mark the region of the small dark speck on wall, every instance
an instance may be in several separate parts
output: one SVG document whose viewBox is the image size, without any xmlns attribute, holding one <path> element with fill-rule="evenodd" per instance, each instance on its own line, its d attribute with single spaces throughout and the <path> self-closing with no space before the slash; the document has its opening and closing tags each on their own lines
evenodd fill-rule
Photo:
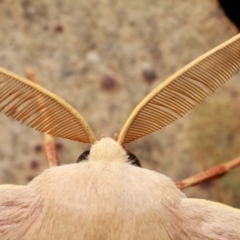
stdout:
<svg viewBox="0 0 240 240">
<path fill-rule="evenodd" d="M 38 144 L 34 146 L 34 150 L 37 154 L 38 153 L 42 152 L 43 148 L 41 144 Z"/>
<path fill-rule="evenodd" d="M 100 85 L 102 89 L 109 92 L 114 90 L 116 89 L 118 85 L 116 79 L 114 77 L 107 75 L 106 75 L 102 77 L 100 81 Z"/>
<path fill-rule="evenodd" d="M 153 69 L 149 68 L 150 69 L 144 69 L 142 73 L 143 78 L 144 82 L 148 84 L 152 84 L 156 79 L 157 76 L 156 75 L 155 71 Z"/>
<path fill-rule="evenodd" d="M 32 159 L 30 162 L 30 169 L 31 169 L 35 170 L 39 168 L 39 164 L 40 165 L 38 160 L 36 159 Z"/>
<path fill-rule="evenodd" d="M 57 151 L 61 150 L 65 147 L 64 146 L 62 143 L 58 142 L 56 144 L 55 142 L 55 147 Z"/>
<path fill-rule="evenodd" d="M 54 28 L 55 31 L 59 33 L 65 32 L 64 31 L 64 26 L 61 24 L 57 24 Z"/>
</svg>

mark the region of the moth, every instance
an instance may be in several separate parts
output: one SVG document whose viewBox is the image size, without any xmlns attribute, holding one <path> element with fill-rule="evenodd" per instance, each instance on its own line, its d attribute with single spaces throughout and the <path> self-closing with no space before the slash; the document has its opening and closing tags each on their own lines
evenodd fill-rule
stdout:
<svg viewBox="0 0 240 240">
<path fill-rule="evenodd" d="M 26 186 L 0 185 L 0 240 L 70 239 L 74 240 L 85 239 L 89 240 L 94 239 L 115 240 L 119 239 L 194 240 L 204 239 L 213 240 L 227 240 L 240 239 L 240 210 L 222 204 L 201 199 L 195 199 L 187 198 L 169 177 L 156 172 L 140 168 L 136 158 L 125 150 L 125 145 L 133 141 L 159 130 L 172 123 L 190 110 L 208 96 L 209 92 L 213 92 L 225 82 L 240 69 L 240 34 L 236 36 L 201 56 L 171 76 L 146 96 L 133 111 L 120 132 L 117 140 L 106 137 L 97 140 L 91 128 L 79 113 L 58 96 L 40 86 L 5 69 L 0 68 L 0 110 L 9 116 L 41 132 L 55 136 L 90 144 L 90 150 L 79 157 L 78 163 L 51 167 L 34 179 Z"/>
</svg>

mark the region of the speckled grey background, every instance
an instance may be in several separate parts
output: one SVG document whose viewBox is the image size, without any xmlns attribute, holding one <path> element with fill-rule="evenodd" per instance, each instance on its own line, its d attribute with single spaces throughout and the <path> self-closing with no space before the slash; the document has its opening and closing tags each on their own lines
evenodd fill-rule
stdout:
<svg viewBox="0 0 240 240">
<path fill-rule="evenodd" d="M 0 0 L 0 65 L 24 77 L 26 68 L 30 67 L 35 71 L 43 86 L 57 94 L 77 109 L 89 123 L 97 136 L 103 133 L 110 136 L 119 131 L 130 113 L 144 96 L 173 73 L 195 58 L 238 33 L 214 0 L 174 0 L 168 1 L 146 0 L 84 0 L 74 1 L 64 0 L 40 1 L 20 0 Z M 190 113 L 167 128 L 135 142 L 129 146 L 142 162 L 142 166 L 163 173 L 175 180 L 179 180 L 221 162 L 229 160 L 240 155 L 240 113 L 240 75 L 238 74 L 207 100 Z M 42 138 L 41 134 L 22 125 L 0 113 L 0 183 L 25 184 L 47 167 L 43 153 L 35 151 L 41 144 Z M 220 180 L 185 190 L 188 196 L 205 198 L 240 207 L 240 168 Z M 56 139 L 57 144 L 64 146 L 59 152 L 62 163 L 75 162 L 80 153 L 90 146 L 63 139 Z M 143 77 L 143 72 L 148 72 L 152 81 Z"/>
</svg>

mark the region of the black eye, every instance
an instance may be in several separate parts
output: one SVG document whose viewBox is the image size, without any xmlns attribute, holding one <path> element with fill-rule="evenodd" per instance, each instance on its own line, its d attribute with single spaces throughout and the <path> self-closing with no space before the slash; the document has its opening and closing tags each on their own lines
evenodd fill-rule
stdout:
<svg viewBox="0 0 240 240">
<path fill-rule="evenodd" d="M 78 163 L 82 161 L 88 160 L 88 155 L 90 154 L 90 150 L 87 150 L 83 152 L 78 158 L 76 162 Z"/>
<path fill-rule="evenodd" d="M 138 167 L 141 167 L 140 161 L 138 159 L 135 155 L 129 152 L 127 152 L 128 158 L 128 162 L 129 162 L 134 165 Z"/>
</svg>

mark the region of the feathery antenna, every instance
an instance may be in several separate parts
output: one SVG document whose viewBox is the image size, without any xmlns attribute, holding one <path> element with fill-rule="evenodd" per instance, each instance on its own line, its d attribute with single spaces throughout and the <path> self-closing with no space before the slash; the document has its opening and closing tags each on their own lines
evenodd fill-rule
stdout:
<svg viewBox="0 0 240 240">
<path fill-rule="evenodd" d="M 29 127 L 33 128 L 41 132 L 47 133 L 51 135 L 77 141 L 92 144 L 96 141 L 96 138 L 89 126 L 80 114 L 72 107 L 63 100 L 54 94 L 40 86 L 30 81 L 0 67 L 0 111 L 4 111 L 7 116 L 11 116 L 18 121 L 22 123 L 26 123 Z"/>
<path fill-rule="evenodd" d="M 181 69 L 161 84 L 142 100 L 132 113 L 121 130 L 118 140 L 119 144 L 123 145 L 161 129 L 170 124 L 180 117 L 182 116 L 208 96 L 210 90 L 213 92 L 222 85 L 233 75 L 240 69 L 240 33 L 238 35 L 206 53 Z"/>
</svg>

